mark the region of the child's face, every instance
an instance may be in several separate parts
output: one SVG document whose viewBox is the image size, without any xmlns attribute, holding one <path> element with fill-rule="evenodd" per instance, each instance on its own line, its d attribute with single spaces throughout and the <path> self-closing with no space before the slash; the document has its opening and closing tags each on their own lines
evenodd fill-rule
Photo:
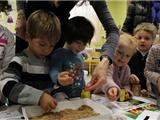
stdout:
<svg viewBox="0 0 160 120">
<path fill-rule="evenodd" d="M 153 40 L 151 34 L 149 32 L 142 30 L 138 31 L 135 35 L 135 36 L 138 40 L 138 50 L 142 51 L 143 52 L 148 52 L 153 43 Z"/>
<path fill-rule="evenodd" d="M 86 45 L 86 44 L 81 41 L 74 41 L 76 42 L 72 42 L 71 44 L 68 44 L 70 50 L 75 53 L 78 53 L 84 50 Z"/>
<path fill-rule="evenodd" d="M 128 64 L 129 61 L 133 54 L 133 49 L 129 47 L 131 46 L 129 46 L 123 45 L 119 45 L 116 50 L 115 55 L 115 60 L 114 61 L 116 65 L 120 67 Z"/>
<path fill-rule="evenodd" d="M 50 42 L 46 39 L 36 38 L 32 38 L 34 39 L 31 39 L 27 42 L 29 43 L 29 47 L 28 47 L 30 52 L 35 56 L 38 58 L 42 59 L 43 58 L 44 58 L 49 55 L 52 51 L 55 45 L 56 44 L 51 44 L 51 42 Z"/>
</svg>

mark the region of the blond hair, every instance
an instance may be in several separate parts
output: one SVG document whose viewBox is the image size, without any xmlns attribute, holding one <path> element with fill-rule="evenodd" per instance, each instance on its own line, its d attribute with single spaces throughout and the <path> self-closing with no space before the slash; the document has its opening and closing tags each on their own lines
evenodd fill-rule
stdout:
<svg viewBox="0 0 160 120">
<path fill-rule="evenodd" d="M 133 36 L 126 33 L 124 33 L 120 35 L 118 46 L 120 46 L 121 45 L 130 47 L 133 51 L 133 55 L 136 51 L 137 45 L 137 39 Z"/>
<path fill-rule="evenodd" d="M 51 42 L 57 43 L 59 41 L 61 34 L 61 27 L 60 22 L 58 18 L 53 12 L 45 10 L 38 10 L 34 12 L 33 12 L 29 17 L 27 21 L 26 30 L 27 34 L 28 32 L 31 38 L 46 38 Z"/>
<path fill-rule="evenodd" d="M 135 28 L 133 33 L 134 35 L 138 32 L 142 30 L 147 32 L 151 34 L 153 40 L 155 40 L 157 32 L 157 30 L 156 26 L 151 23 L 145 22 L 143 23 L 142 23 L 136 26 L 136 28 Z"/>
</svg>

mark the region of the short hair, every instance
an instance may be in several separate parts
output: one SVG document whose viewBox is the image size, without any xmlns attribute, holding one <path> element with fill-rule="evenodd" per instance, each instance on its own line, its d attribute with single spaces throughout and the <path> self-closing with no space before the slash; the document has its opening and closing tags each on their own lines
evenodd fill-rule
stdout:
<svg viewBox="0 0 160 120">
<path fill-rule="evenodd" d="M 32 13 L 29 17 L 27 21 L 26 29 L 26 33 L 27 32 L 29 33 L 31 38 L 46 38 L 51 42 L 57 43 L 59 41 L 61 34 L 61 26 L 60 22 L 58 18 L 53 12 L 46 10 L 36 10 L 36 11 Z"/>
<path fill-rule="evenodd" d="M 137 39 L 133 36 L 129 34 L 125 33 L 121 34 L 119 39 L 118 46 L 121 45 L 129 46 L 133 51 L 133 55 L 136 51 L 137 45 Z"/>
<path fill-rule="evenodd" d="M 90 21 L 84 17 L 80 16 L 75 16 L 77 17 L 74 17 L 70 19 L 69 20 L 67 24 L 65 25 L 64 30 L 62 34 L 62 39 L 66 41 L 66 42 L 70 44 L 71 43 L 75 41 L 79 40 L 86 44 L 86 43 L 90 43 L 92 38 L 94 34 L 94 28 Z"/>
<path fill-rule="evenodd" d="M 152 37 L 153 40 L 155 40 L 157 32 L 157 29 L 155 25 L 151 23 L 147 22 L 143 22 L 143 23 L 137 25 L 135 29 L 134 30 L 133 34 L 135 35 L 137 32 L 142 30 L 150 33 Z"/>
</svg>

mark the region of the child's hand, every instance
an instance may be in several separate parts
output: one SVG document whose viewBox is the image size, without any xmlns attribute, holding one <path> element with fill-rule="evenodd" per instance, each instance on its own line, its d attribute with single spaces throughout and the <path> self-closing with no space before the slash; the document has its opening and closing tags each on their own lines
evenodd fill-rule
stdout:
<svg viewBox="0 0 160 120">
<path fill-rule="evenodd" d="M 131 73 L 130 79 L 132 84 L 139 84 L 140 80 L 139 79 L 136 75 L 132 74 Z"/>
<path fill-rule="evenodd" d="M 142 90 L 141 91 L 141 96 L 144 97 L 150 97 L 150 92 L 144 89 Z"/>
<path fill-rule="evenodd" d="M 125 96 L 125 100 L 129 100 L 130 98 L 129 91 L 128 93 L 126 89 Z"/>
<path fill-rule="evenodd" d="M 54 109 L 56 108 L 57 103 L 55 99 L 51 96 L 45 92 L 41 95 L 39 102 L 39 104 L 44 111 L 49 112 Z"/>
<path fill-rule="evenodd" d="M 118 93 L 118 89 L 116 87 L 112 87 L 108 90 L 107 94 L 109 99 L 113 101 L 116 100 Z"/>
<path fill-rule="evenodd" d="M 58 80 L 60 85 L 65 86 L 70 85 L 74 83 L 74 81 L 73 77 L 71 77 L 69 72 L 67 71 L 63 72 L 61 72 L 58 76 Z"/>
</svg>

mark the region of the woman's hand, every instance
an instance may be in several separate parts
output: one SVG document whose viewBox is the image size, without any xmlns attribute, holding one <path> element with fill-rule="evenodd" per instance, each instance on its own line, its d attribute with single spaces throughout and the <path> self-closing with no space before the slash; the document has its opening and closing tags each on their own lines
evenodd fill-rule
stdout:
<svg viewBox="0 0 160 120">
<path fill-rule="evenodd" d="M 107 75 L 107 69 L 109 64 L 109 60 L 102 60 L 95 68 L 92 75 L 91 81 L 89 82 L 88 83 L 86 87 L 87 90 L 92 91 L 100 87 L 104 84 L 106 83 Z"/>
</svg>

